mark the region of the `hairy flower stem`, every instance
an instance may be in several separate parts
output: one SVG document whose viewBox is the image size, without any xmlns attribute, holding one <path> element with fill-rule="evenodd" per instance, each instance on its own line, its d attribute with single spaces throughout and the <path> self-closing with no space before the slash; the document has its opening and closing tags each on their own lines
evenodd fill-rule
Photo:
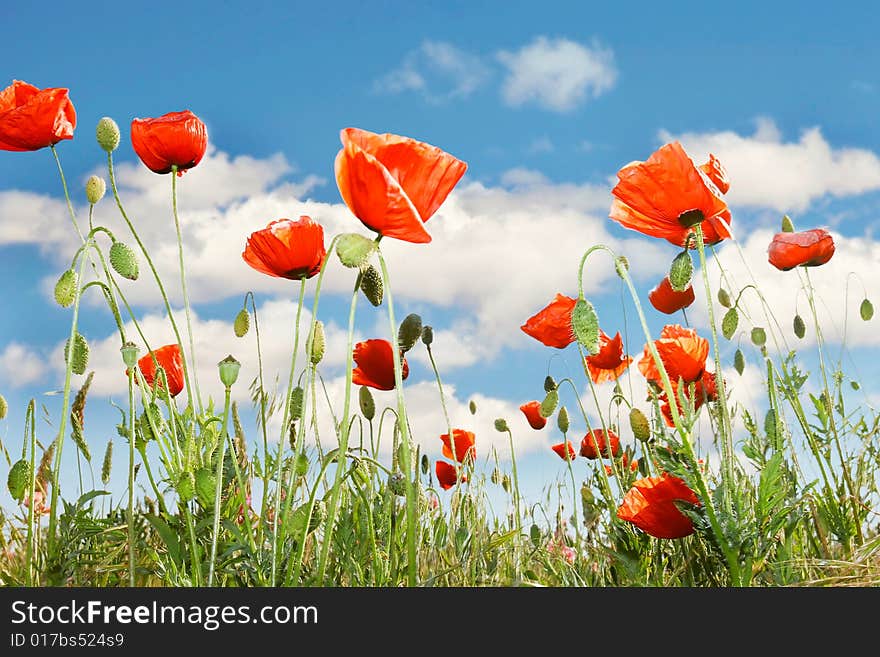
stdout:
<svg viewBox="0 0 880 657">
<path fill-rule="evenodd" d="M 213 584 L 220 523 L 221 501 L 221 495 L 223 486 L 224 462 L 226 452 L 228 419 L 230 406 L 231 386 L 225 386 L 225 395 L 224 413 L 220 433 L 220 452 L 215 476 L 216 480 L 215 485 L 213 523 L 211 548 L 209 563 L 207 586 L 211 588 Z"/>
<path fill-rule="evenodd" d="M 195 389 L 195 396 L 199 406 L 199 413 L 203 414 L 203 409 L 199 386 L 196 353 L 192 328 L 190 304 L 187 291 L 184 260 L 183 244 L 177 205 L 177 165 L 172 165 L 171 177 L 172 183 L 172 208 L 175 224 L 178 247 L 178 257 L 182 292 L 186 318 L 193 378 Z"/>
<path fill-rule="evenodd" d="M 349 310 L 346 364 L 345 392 L 342 418 L 338 426 L 338 448 L 336 454 L 336 467 L 325 527 L 324 536 L 318 563 L 317 582 L 323 585 L 331 546 L 342 488 L 342 482 L 347 454 L 350 431 L 351 393 L 353 374 L 353 352 L 354 328 L 357 302 L 363 273 L 358 273 L 354 287 Z M 312 331 L 310 331 L 309 344 L 310 350 L 312 341 Z"/>
<path fill-rule="evenodd" d="M 128 387 L 129 421 L 129 457 L 128 480 L 128 505 L 127 514 L 128 544 L 129 586 L 135 587 L 135 554 L 134 505 L 134 494 L 135 438 L 136 434 L 135 423 L 134 384 L 133 386 L 134 373 L 133 368 L 128 371 L 127 381 Z"/>
<path fill-rule="evenodd" d="M 400 350 L 398 343 L 398 331 L 395 319 L 390 280 L 385 261 L 380 249 L 377 248 L 377 256 L 380 264 L 388 310 L 395 378 L 398 407 L 398 426 L 400 431 L 402 466 L 405 475 L 406 491 L 406 505 L 408 586 L 418 585 L 417 519 L 417 493 L 413 479 L 413 471 L 411 459 L 409 430 L 403 393 L 402 367 Z"/>
<path fill-rule="evenodd" d="M 181 358 L 189 407 L 195 410 L 193 391 L 190 383 L 188 367 L 182 340 L 164 286 L 152 260 L 145 246 L 126 212 L 119 196 L 114 173 L 112 153 L 108 153 L 108 175 L 112 192 L 118 209 L 126 224 L 136 241 L 156 281 L 178 345 L 181 351 Z"/>
<path fill-rule="evenodd" d="M 864 542 L 859 514 L 859 500 L 858 493 L 852 479 L 849 467 L 841 446 L 839 434 L 834 416 L 834 409 L 832 408 L 827 414 L 834 439 L 835 448 L 839 458 L 844 479 L 846 483 L 853 510 L 856 533 L 860 544 Z M 817 349 L 820 369 L 822 376 L 824 394 L 830 406 L 832 397 L 827 375 L 827 370 L 824 357 L 825 344 L 819 321 L 814 299 L 815 293 L 807 268 L 805 266 L 804 271 L 807 287 L 807 297 L 816 329 Z"/>
<path fill-rule="evenodd" d="M 730 513 L 732 508 L 732 496 L 736 494 L 734 480 L 734 471 L 733 467 L 734 453 L 732 438 L 732 431 L 722 367 L 714 310 L 713 297 L 709 279 L 705 254 L 704 239 L 701 227 L 698 223 L 695 227 L 696 241 L 707 303 L 707 309 L 712 341 L 715 366 L 715 375 L 716 387 L 721 414 L 722 484 L 724 493 L 722 500 L 725 512 Z"/>
<path fill-rule="evenodd" d="M 290 400 L 293 384 L 299 347 L 300 325 L 301 313 L 303 305 L 306 285 L 306 276 L 302 276 L 301 281 L 294 327 L 294 342 L 282 424 L 281 435 L 279 439 L 276 462 L 275 496 L 274 501 L 273 534 L 272 569 L 272 586 L 276 585 L 277 580 L 278 554 L 281 547 L 278 528 L 281 512 L 282 467 L 285 439 L 288 434 L 288 426 L 290 414 Z M 267 489 L 264 488 L 263 497 L 265 501 Z M 268 464 L 268 454 L 265 460 Z M 262 506 L 265 510 L 265 502 Z"/>
<path fill-rule="evenodd" d="M 28 570 L 27 575 L 28 586 L 32 588 L 35 584 L 35 571 L 33 561 L 33 557 L 36 550 L 34 545 L 36 536 L 34 530 L 35 503 L 34 502 L 36 483 L 35 457 L 36 443 L 35 418 L 35 400 L 31 399 L 27 408 L 25 420 L 25 436 L 30 438 L 30 461 L 29 494 L 27 537 L 26 554 L 26 561 Z"/>
</svg>

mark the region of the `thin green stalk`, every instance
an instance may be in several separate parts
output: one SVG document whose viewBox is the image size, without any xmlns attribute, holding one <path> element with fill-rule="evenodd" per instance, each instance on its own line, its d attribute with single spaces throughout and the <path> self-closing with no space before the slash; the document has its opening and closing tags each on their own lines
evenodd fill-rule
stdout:
<svg viewBox="0 0 880 657">
<path fill-rule="evenodd" d="M 193 374 L 193 380 L 195 388 L 195 396 L 199 406 L 199 413 L 203 414 L 203 409 L 198 380 L 198 372 L 191 317 L 191 312 L 186 283 L 182 237 L 177 205 L 177 175 L 178 169 L 177 165 L 172 165 L 171 177 L 172 183 L 172 207 L 175 224 L 178 246 L 178 255 L 182 292 L 184 304 Z"/>
<path fill-rule="evenodd" d="M 522 525 L 521 498 L 515 452 L 515 448 L 511 431 L 508 425 L 505 430 L 508 435 L 511 454 L 513 482 L 514 484 L 514 504 L 518 535 L 522 535 Z"/>
<path fill-rule="evenodd" d="M 377 247 L 377 256 L 380 264 L 388 310 L 395 378 L 398 407 L 398 425 L 400 429 L 401 454 L 405 474 L 406 492 L 406 512 L 408 568 L 408 585 L 415 587 L 418 583 L 417 520 L 417 502 L 412 470 L 409 431 L 403 392 L 401 355 L 398 343 L 398 333 L 394 313 L 393 299 L 387 267 L 381 250 Z"/>
<path fill-rule="evenodd" d="M 716 324 L 714 314 L 714 305 L 705 256 L 704 239 L 701 227 L 698 223 L 695 227 L 696 241 L 699 256 L 700 266 L 706 295 L 708 316 L 712 340 L 715 369 L 715 376 L 716 386 L 721 413 L 721 428 L 722 466 L 721 471 L 724 494 L 722 498 L 725 511 L 730 513 L 732 508 L 732 497 L 736 494 L 734 480 L 732 430 L 721 360 Z"/>
<path fill-rule="evenodd" d="M 133 369 L 128 370 L 128 377 L 129 427 L 129 458 L 128 481 L 128 512 L 127 516 L 129 569 L 129 586 L 135 587 L 135 548 L 134 543 L 135 539 L 134 522 L 134 485 L 135 445 L 135 420 L 134 391 L 133 380 L 134 374 Z"/>
<path fill-rule="evenodd" d="M 211 587 L 213 583 L 220 522 L 221 493 L 223 486 L 223 468 L 226 450 L 227 439 L 226 435 L 230 405 L 231 387 L 226 385 L 223 420 L 220 432 L 220 452 L 216 472 L 212 539 L 209 563 L 207 586 Z"/>
<path fill-rule="evenodd" d="M 32 563 L 35 551 L 34 515 L 36 478 L 35 461 L 36 439 L 34 411 L 35 413 L 35 400 L 31 399 L 27 408 L 25 422 L 25 437 L 30 436 L 30 466 L 28 520 L 26 554 L 26 561 L 28 569 L 27 576 L 28 586 L 33 587 L 35 570 Z"/>
</svg>

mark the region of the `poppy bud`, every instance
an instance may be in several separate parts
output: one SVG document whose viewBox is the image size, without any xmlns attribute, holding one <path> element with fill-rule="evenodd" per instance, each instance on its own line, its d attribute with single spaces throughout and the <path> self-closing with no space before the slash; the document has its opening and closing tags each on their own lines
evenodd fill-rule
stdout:
<svg viewBox="0 0 880 657">
<path fill-rule="evenodd" d="M 471 414 L 471 415 L 475 415 L 477 410 L 477 408 L 476 404 L 473 400 L 469 400 L 469 410 Z"/>
<path fill-rule="evenodd" d="M 177 482 L 175 488 L 181 500 L 182 501 L 187 502 L 191 500 L 195 494 L 195 478 L 192 472 L 187 471 L 182 473 Z"/>
<path fill-rule="evenodd" d="M 65 342 L 64 356 L 65 362 L 70 358 L 72 372 L 79 375 L 84 373 L 88 363 L 89 353 L 89 346 L 84 336 L 77 332 L 74 337 L 72 354 L 70 353 L 70 338 Z"/>
<path fill-rule="evenodd" d="M 97 142 L 102 149 L 108 153 L 112 153 L 119 146 L 120 140 L 120 131 L 118 126 L 112 118 L 108 117 L 104 117 L 97 123 L 96 134 Z"/>
<path fill-rule="evenodd" d="M 559 411 L 557 417 L 557 424 L 560 431 L 564 434 L 569 430 L 570 424 L 569 417 L 566 407 L 562 406 Z"/>
<path fill-rule="evenodd" d="M 249 312 L 244 307 L 236 316 L 234 320 L 233 327 L 235 335 L 240 338 L 244 336 L 248 332 L 250 323 Z"/>
<path fill-rule="evenodd" d="M 782 219 L 781 226 L 781 231 L 790 233 L 795 232 L 795 228 L 792 221 L 788 215 L 784 215 Z"/>
<path fill-rule="evenodd" d="M 795 335 L 799 338 L 804 338 L 806 329 L 804 321 L 801 316 L 796 314 L 793 320 L 793 328 Z"/>
<path fill-rule="evenodd" d="M 365 264 L 376 248 L 376 242 L 362 235 L 354 233 L 347 233 L 340 236 L 337 242 L 336 252 L 341 262 L 345 267 L 352 268 L 362 268 Z"/>
<path fill-rule="evenodd" d="M 744 370 L 745 365 L 745 361 L 743 353 L 740 349 L 737 349 L 734 356 L 734 367 L 738 373 L 738 374 L 742 375 Z"/>
<path fill-rule="evenodd" d="M 216 477 L 214 473 L 211 469 L 203 467 L 198 469 L 195 475 L 195 493 L 198 500 L 204 507 L 209 508 L 213 507 L 216 486 Z"/>
<path fill-rule="evenodd" d="M 764 329 L 760 327 L 754 327 L 751 332 L 751 341 L 757 346 L 763 346 L 766 341 L 766 333 Z"/>
<path fill-rule="evenodd" d="M 136 280 L 139 274 L 139 270 L 137 258 L 133 250 L 129 246 L 119 241 L 115 241 L 112 245 L 109 252 L 109 260 L 113 269 L 120 275 L 129 280 Z"/>
<path fill-rule="evenodd" d="M 296 457 L 294 466 L 294 470 L 297 476 L 302 477 L 306 475 L 308 471 L 309 467 L 309 461 L 307 456 L 303 453 L 299 453 Z"/>
<path fill-rule="evenodd" d="M 587 350 L 589 354 L 594 355 L 599 352 L 599 324 L 596 312 L 592 304 L 581 296 L 576 303 L 572 311 L 571 320 L 572 329 L 575 337 L 580 344 Z"/>
<path fill-rule="evenodd" d="M 103 178 L 93 174 L 87 181 L 85 186 L 86 196 L 89 203 L 93 205 L 98 203 L 103 197 L 106 191 L 106 184 Z"/>
<path fill-rule="evenodd" d="M 371 421 L 375 416 L 375 403 L 371 392 L 367 386 L 361 386 L 359 392 L 359 403 L 361 412 L 365 419 Z"/>
<path fill-rule="evenodd" d="M 29 460 L 21 459 L 12 466 L 8 474 L 7 483 L 7 488 L 11 496 L 17 502 L 21 502 L 29 486 L 32 475 L 32 470 Z"/>
<path fill-rule="evenodd" d="M 689 251 L 685 250 L 675 257 L 671 265 L 669 273 L 669 278 L 670 284 L 673 290 L 680 292 L 684 291 L 690 282 L 692 277 L 694 267 Z"/>
<path fill-rule="evenodd" d="M 73 269 L 69 269 L 62 274 L 56 284 L 54 291 L 54 297 L 57 303 L 63 307 L 69 307 L 75 300 L 78 278 L 76 273 Z"/>
<path fill-rule="evenodd" d="M 726 339 L 730 340 L 736 330 L 738 323 L 738 313 L 735 307 L 728 309 L 723 318 L 721 326 L 723 335 Z"/>
<path fill-rule="evenodd" d="M 113 445 L 112 438 L 108 443 L 105 452 L 102 464 L 101 477 L 101 481 L 105 486 L 109 483 L 112 466 Z"/>
<path fill-rule="evenodd" d="M 409 351 L 421 337 L 422 331 L 422 322 L 421 318 L 418 314 L 412 313 L 407 316 L 401 323 L 398 333 L 398 345 L 402 353 Z"/>
<path fill-rule="evenodd" d="M 389 476 L 388 487 L 391 492 L 398 496 L 404 496 L 406 491 L 406 481 L 403 473 L 399 471 L 395 471 Z"/>
<path fill-rule="evenodd" d="M 540 415 L 545 418 L 549 418 L 556 409 L 559 399 L 557 390 L 548 391 L 540 406 Z"/>
<path fill-rule="evenodd" d="M 129 341 L 129 342 L 124 343 L 120 350 L 126 367 L 130 369 L 134 367 L 138 359 L 139 349 L 135 343 Z"/>
<path fill-rule="evenodd" d="M 509 427 L 504 417 L 496 419 L 494 424 L 495 428 L 498 432 L 509 432 Z"/>
<path fill-rule="evenodd" d="M 373 306 L 378 307 L 382 303 L 384 291 L 383 284 L 379 272 L 373 265 L 369 265 L 362 273 L 360 288 L 366 297 Z"/>
<path fill-rule="evenodd" d="M 310 360 L 313 365 L 317 365 L 322 360 L 325 353 L 326 345 L 323 324 L 319 319 L 313 323 L 311 346 Z"/>
<path fill-rule="evenodd" d="M 429 325 L 425 325 L 422 330 L 422 334 L 421 338 L 423 343 L 427 346 L 431 345 L 433 341 L 433 328 Z"/>
<path fill-rule="evenodd" d="M 545 377 L 544 384 L 544 388 L 545 392 L 549 392 L 557 389 L 557 384 L 553 378 L 549 375 Z"/>
<path fill-rule="evenodd" d="M 874 311 L 872 303 L 866 298 L 860 303 L 860 314 L 861 318 L 865 321 L 869 321 L 873 317 Z"/>
<path fill-rule="evenodd" d="M 423 454 L 421 458 L 421 470 L 424 476 L 427 474 L 430 468 L 430 462 L 427 454 Z"/>
<path fill-rule="evenodd" d="M 7 402 L 3 396 L 4 395 L 0 395 L 0 420 L 5 419 L 8 411 L 8 406 Z"/>
<path fill-rule="evenodd" d="M 647 442 L 650 438 L 651 434 L 649 421 L 645 415 L 640 409 L 635 407 L 631 408 L 629 416 L 631 428 L 633 434 L 636 439 L 643 442 Z"/>
<path fill-rule="evenodd" d="M 731 299 L 727 290 L 723 288 L 719 288 L 717 295 L 718 300 L 721 305 L 728 308 L 732 307 L 732 303 Z"/>
<path fill-rule="evenodd" d="M 856 380 L 852 380 L 850 384 L 852 389 L 856 391 L 860 390 L 861 386 L 860 385 Z"/>
<path fill-rule="evenodd" d="M 218 363 L 220 380 L 226 388 L 230 388 L 237 380 L 241 365 L 232 355 L 229 355 Z"/>
</svg>

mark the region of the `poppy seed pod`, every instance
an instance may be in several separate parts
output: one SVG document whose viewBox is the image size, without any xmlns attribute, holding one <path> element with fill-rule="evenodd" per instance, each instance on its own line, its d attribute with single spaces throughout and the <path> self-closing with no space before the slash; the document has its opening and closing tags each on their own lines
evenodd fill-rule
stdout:
<svg viewBox="0 0 880 657">
<path fill-rule="evenodd" d="M 86 196 L 89 203 L 93 205 L 98 203 L 103 197 L 106 191 L 106 184 L 104 179 L 96 175 L 91 175 L 87 181 L 85 187 Z"/>
<path fill-rule="evenodd" d="M 497 418 L 494 423 L 495 429 L 499 432 L 508 432 L 509 428 L 508 424 L 504 418 Z"/>
<path fill-rule="evenodd" d="M 138 261 L 135 253 L 129 246 L 119 241 L 115 241 L 112 245 L 109 252 L 109 258 L 112 268 L 121 276 L 130 280 L 136 280 L 139 275 L 139 270 Z"/>
<path fill-rule="evenodd" d="M 751 341 L 757 346 L 763 346 L 766 342 L 766 334 L 765 330 L 761 327 L 754 327 L 751 331 Z"/>
<path fill-rule="evenodd" d="M 65 362 L 70 359 L 72 373 L 80 375 L 84 373 L 88 364 L 89 354 L 89 346 L 84 336 L 77 332 L 74 336 L 72 354 L 69 354 L 70 350 L 70 338 L 65 342 L 64 356 Z"/>
<path fill-rule="evenodd" d="M 138 359 L 139 348 L 132 342 L 129 341 L 124 343 L 120 350 L 122 354 L 123 361 L 127 368 L 133 368 Z"/>
<path fill-rule="evenodd" d="M 230 388 L 237 380 L 241 365 L 232 355 L 229 355 L 219 362 L 218 365 L 220 380 L 226 388 Z"/>
<path fill-rule="evenodd" d="M 313 365 L 319 364 L 323 358 L 325 352 L 326 346 L 324 331 L 322 321 L 316 320 L 313 325 L 311 340 L 310 360 Z"/>
<path fill-rule="evenodd" d="M 250 324 L 250 319 L 248 310 L 244 308 L 239 311 L 234 320 L 233 327 L 235 335 L 240 338 L 247 334 Z"/>
<path fill-rule="evenodd" d="M 673 290 L 677 292 L 683 292 L 688 286 L 692 278 L 694 267 L 689 251 L 685 250 L 675 257 L 671 265 L 669 273 L 669 281 Z"/>
<path fill-rule="evenodd" d="M 109 117 L 104 117 L 98 121 L 96 129 L 96 138 L 99 145 L 106 153 L 111 153 L 117 149 L 121 139 L 119 127 L 113 119 Z"/>
<path fill-rule="evenodd" d="M 417 314 L 411 313 L 401 322 L 398 333 L 398 345 L 402 353 L 408 352 L 412 348 L 422 335 L 422 322 L 421 317 Z"/>
<path fill-rule="evenodd" d="M 63 307 L 69 307 L 75 300 L 78 278 L 76 273 L 72 268 L 62 273 L 54 288 L 54 297 L 56 302 Z"/>
<path fill-rule="evenodd" d="M 381 277 L 378 271 L 373 265 L 369 265 L 362 273 L 361 278 L 360 288 L 368 300 L 375 308 L 382 304 L 384 289 Z"/>
<path fill-rule="evenodd" d="M 355 233 L 345 233 L 338 238 L 336 246 L 336 252 L 342 265 L 349 268 L 363 268 L 372 254 L 376 249 L 376 242 L 362 235 Z"/>
<path fill-rule="evenodd" d="M 594 355 L 598 353 L 600 340 L 599 331 L 599 323 L 597 314 L 592 304 L 581 296 L 577 301 L 572 311 L 571 318 L 571 325 L 573 333 L 577 341 L 586 349 L 589 354 Z"/>
</svg>

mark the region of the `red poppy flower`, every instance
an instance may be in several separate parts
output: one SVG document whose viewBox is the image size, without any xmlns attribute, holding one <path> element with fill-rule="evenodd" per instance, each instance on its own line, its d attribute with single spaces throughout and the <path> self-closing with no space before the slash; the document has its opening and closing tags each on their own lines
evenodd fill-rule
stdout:
<svg viewBox="0 0 880 657">
<path fill-rule="evenodd" d="M 252 233 L 248 238 L 242 257 L 253 269 L 272 276 L 296 280 L 304 277 L 309 278 L 319 273 L 325 252 L 323 227 L 307 216 L 301 216 L 298 220 L 282 219 L 270 222 L 266 228 Z"/>
<path fill-rule="evenodd" d="M 667 275 L 654 289 L 649 292 L 648 298 L 652 306 L 659 311 L 668 314 L 672 314 L 691 305 L 695 299 L 695 294 L 692 286 L 690 282 L 684 291 L 677 291 L 673 289 Z"/>
<path fill-rule="evenodd" d="M 576 303 L 576 299 L 557 293 L 555 299 L 543 309 L 528 319 L 525 324 L 520 327 L 522 331 L 549 347 L 553 347 L 561 349 L 565 348 L 575 340 L 571 323 L 571 315 Z"/>
<path fill-rule="evenodd" d="M 706 243 L 714 243 L 731 236 L 719 216 L 729 223 L 729 213 L 720 191 L 708 177 L 696 167 L 677 141 L 665 145 L 652 154 L 646 162 L 633 162 L 618 171 L 619 181 L 612 191 L 615 198 L 609 216 L 625 227 L 653 237 L 663 238 L 679 246 L 684 246 L 694 225 L 701 224 Z"/>
<path fill-rule="evenodd" d="M 437 210 L 466 171 L 467 164 L 435 146 L 393 134 L 378 134 L 355 128 L 345 128 L 340 135 L 343 146 L 335 159 L 335 175 L 341 196 L 353 214 L 369 228 L 385 236 L 418 243 L 430 242 L 431 238 L 423 225 Z"/>
<path fill-rule="evenodd" d="M 585 435 L 580 446 L 580 455 L 588 459 L 595 459 L 599 458 L 600 452 L 605 458 L 612 457 L 617 457 L 620 453 L 620 441 L 618 436 L 609 430 L 607 433 L 608 438 L 606 441 L 606 432 L 600 429 L 595 429 Z"/>
<path fill-rule="evenodd" d="M 157 379 L 155 365 L 153 361 L 153 355 L 160 368 L 164 370 L 169 385 L 169 394 L 173 397 L 177 396 L 184 388 L 184 379 L 183 364 L 179 345 L 175 343 L 163 346 L 149 353 L 138 360 L 138 365 L 147 384 L 152 387 Z"/>
<path fill-rule="evenodd" d="M 832 237 L 829 232 L 823 229 L 814 229 L 801 232 L 778 233 L 774 235 L 768 250 L 768 262 L 779 270 L 786 271 L 798 266 L 812 267 L 828 263 L 835 251 L 835 245 Z"/>
<path fill-rule="evenodd" d="M 541 402 L 537 401 L 530 401 L 520 406 L 520 409 L 524 414 L 530 426 L 535 430 L 539 430 L 545 427 L 547 422 L 547 418 L 544 418 L 540 413 Z"/>
<path fill-rule="evenodd" d="M 695 493 L 680 478 L 667 474 L 657 477 L 650 477 L 637 480 L 625 495 L 622 503 L 617 511 L 617 517 L 632 523 L 641 530 L 654 537 L 671 539 L 685 537 L 695 531 L 691 519 L 680 511 L 675 504 L 675 500 L 681 500 L 698 506 L 700 503 Z"/>
<path fill-rule="evenodd" d="M 382 339 L 370 339 L 356 344 L 353 351 L 353 357 L 357 366 L 353 371 L 353 384 L 362 385 L 382 390 L 391 390 L 395 388 L 395 382 L 392 347 L 389 341 Z M 409 371 L 408 364 L 405 358 L 401 356 L 402 364 L 402 379 L 404 380 L 408 377 Z"/>
<path fill-rule="evenodd" d="M 694 329 L 684 328 L 679 325 L 667 325 L 661 331 L 660 338 L 654 341 L 654 345 L 666 370 L 671 382 L 677 382 L 680 377 L 686 383 L 698 380 L 703 374 L 709 350 L 709 342 L 698 335 Z M 638 368 L 648 381 L 662 387 L 662 379 L 647 344 L 642 358 L 638 363 Z"/>
<path fill-rule="evenodd" d="M 705 402 L 717 401 L 717 387 L 714 373 L 704 371 L 700 379 L 692 384 L 687 384 L 684 389 L 684 395 L 693 405 L 695 411 L 699 409 Z M 668 426 L 674 428 L 674 423 L 670 404 L 665 392 L 658 396 L 660 403 L 660 409 Z M 678 401 L 679 380 L 676 380 L 672 382 L 672 387 Z"/>
<path fill-rule="evenodd" d="M 586 356 L 585 361 L 592 381 L 597 384 L 615 380 L 627 369 L 633 359 L 628 356 L 624 356 L 621 336 L 619 331 L 613 339 L 600 329 L 599 351 L 594 355 Z"/>
<path fill-rule="evenodd" d="M 443 461 L 437 460 L 435 467 L 435 471 L 439 485 L 445 490 L 452 488 L 458 482 L 466 482 L 467 478 L 463 472 L 459 472 L 457 479 L 455 466 Z"/>
<path fill-rule="evenodd" d="M 573 460 L 577 454 L 574 447 L 570 441 L 566 441 L 563 443 L 559 443 L 550 447 L 558 456 L 564 460 Z"/>
<path fill-rule="evenodd" d="M 620 467 L 625 470 L 628 467 L 631 472 L 637 472 L 639 463 L 638 459 L 633 459 L 630 463 L 628 453 L 624 452 L 621 458 Z M 612 466 L 606 464 L 604 467 L 605 471 L 608 476 L 614 476 L 614 470 Z"/>
<path fill-rule="evenodd" d="M 439 437 L 443 443 L 442 454 L 447 458 L 455 460 L 456 462 L 463 463 L 467 460 L 473 460 L 476 458 L 475 443 L 475 433 L 460 429 L 452 429 L 455 446 L 455 456 L 453 456 L 452 443 L 448 434 L 443 434 Z"/>
<path fill-rule="evenodd" d="M 715 185 L 722 194 L 726 194 L 730 187 L 730 183 L 728 175 L 725 169 L 715 155 L 710 153 L 709 156 L 709 161 L 699 167 L 699 168 Z"/>
<path fill-rule="evenodd" d="M 198 164 L 204 155 L 207 147 L 207 132 L 205 124 L 189 110 L 179 112 L 171 112 L 157 118 L 133 119 L 131 125 L 131 139 L 134 150 L 144 164 L 151 170 L 160 174 L 171 173 L 173 164 L 178 167 L 178 175 Z"/>
<path fill-rule="evenodd" d="M 0 150 L 11 151 L 32 151 L 51 146 L 63 140 L 72 139 L 76 123 L 76 113 L 66 88 L 51 88 L 41 89 L 22 81 L 14 80 L 12 84 L 0 93 Z"/>
</svg>

